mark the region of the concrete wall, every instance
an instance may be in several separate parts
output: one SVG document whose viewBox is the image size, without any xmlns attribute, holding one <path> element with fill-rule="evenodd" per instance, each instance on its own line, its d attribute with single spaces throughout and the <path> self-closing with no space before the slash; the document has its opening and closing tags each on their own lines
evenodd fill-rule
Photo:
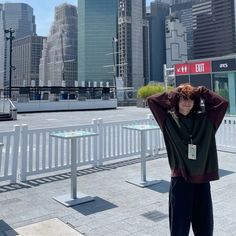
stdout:
<svg viewBox="0 0 236 236">
<path fill-rule="evenodd" d="M 84 101 L 73 100 L 69 100 L 51 101 L 53 102 L 40 100 L 35 101 L 23 102 L 13 102 L 16 107 L 18 112 L 28 112 L 49 111 L 56 111 L 77 110 L 84 110 L 105 109 L 113 109 L 117 108 L 117 100 L 115 99 L 104 100 L 95 99 L 91 99 Z"/>
</svg>

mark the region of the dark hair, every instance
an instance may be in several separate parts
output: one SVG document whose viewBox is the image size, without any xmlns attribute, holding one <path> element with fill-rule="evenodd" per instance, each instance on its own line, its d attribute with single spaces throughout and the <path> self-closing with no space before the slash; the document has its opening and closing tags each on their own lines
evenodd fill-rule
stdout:
<svg viewBox="0 0 236 236">
<path fill-rule="evenodd" d="M 190 113 L 199 113 L 197 112 L 202 111 L 200 104 L 200 98 L 197 92 L 197 88 L 192 86 L 188 83 L 183 83 L 185 84 L 181 84 L 177 89 L 177 101 L 176 106 L 175 108 L 178 113 L 179 111 L 179 101 L 181 97 L 184 99 L 190 99 L 194 101 L 194 105 Z"/>
</svg>

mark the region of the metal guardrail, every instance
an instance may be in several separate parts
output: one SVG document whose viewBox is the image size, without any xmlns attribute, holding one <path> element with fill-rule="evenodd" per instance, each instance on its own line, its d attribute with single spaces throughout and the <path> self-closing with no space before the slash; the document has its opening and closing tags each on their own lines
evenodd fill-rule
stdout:
<svg viewBox="0 0 236 236">
<path fill-rule="evenodd" d="M 13 120 L 16 120 L 17 118 L 17 109 L 13 103 L 9 98 L 8 100 L 10 104 L 10 111 L 9 109 L 10 113 L 10 114 Z"/>
</svg>

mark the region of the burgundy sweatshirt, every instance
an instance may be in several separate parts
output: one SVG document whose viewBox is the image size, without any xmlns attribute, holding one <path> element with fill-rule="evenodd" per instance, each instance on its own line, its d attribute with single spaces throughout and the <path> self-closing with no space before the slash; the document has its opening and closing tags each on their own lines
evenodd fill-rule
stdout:
<svg viewBox="0 0 236 236">
<path fill-rule="evenodd" d="M 222 121 L 228 106 L 228 102 L 222 97 L 202 86 L 198 91 L 198 95 L 205 101 L 205 112 L 191 113 L 185 116 L 173 110 L 176 105 L 176 98 L 177 92 L 164 93 L 156 95 L 150 96 L 147 101 L 150 108 L 163 133 L 166 146 L 171 173 L 171 177 L 181 176 L 185 178 L 185 180 L 194 183 L 201 183 L 219 179 L 217 151 L 216 147 L 215 134 L 219 126 Z M 197 151 L 196 160 L 188 159 L 188 145 L 191 141 L 196 146 Z"/>
</svg>

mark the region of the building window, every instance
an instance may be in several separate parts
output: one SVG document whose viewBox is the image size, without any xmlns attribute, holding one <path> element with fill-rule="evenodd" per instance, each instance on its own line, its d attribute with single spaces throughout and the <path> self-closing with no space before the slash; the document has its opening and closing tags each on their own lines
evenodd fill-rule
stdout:
<svg viewBox="0 0 236 236">
<path fill-rule="evenodd" d="M 213 90 L 220 95 L 225 98 L 229 101 L 228 113 L 235 115 L 236 113 L 236 72 L 229 72 L 225 73 L 216 73 L 212 74 L 213 82 Z"/>
</svg>

